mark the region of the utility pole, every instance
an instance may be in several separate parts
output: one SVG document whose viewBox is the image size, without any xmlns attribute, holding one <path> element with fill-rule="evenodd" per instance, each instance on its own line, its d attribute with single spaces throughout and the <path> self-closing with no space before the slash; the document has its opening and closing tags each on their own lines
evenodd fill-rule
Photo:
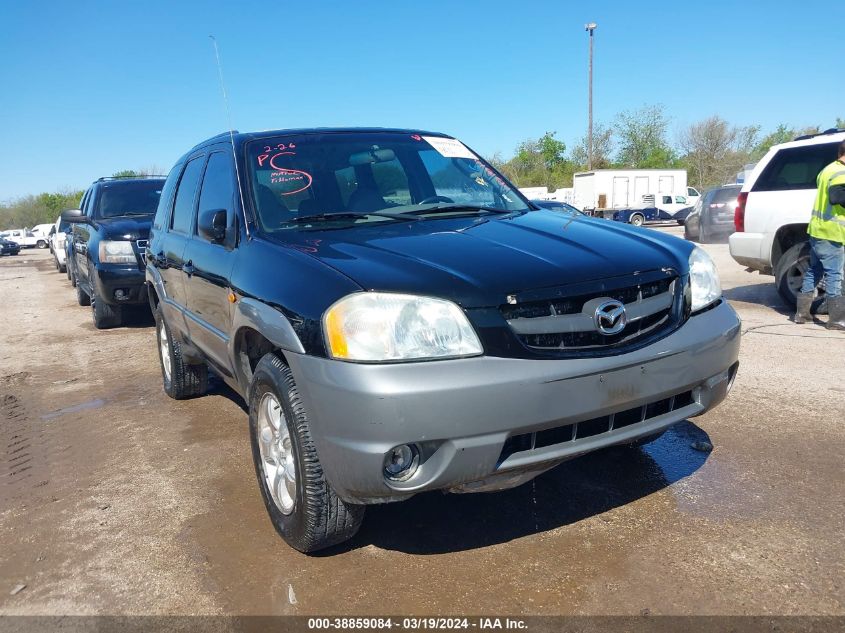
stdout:
<svg viewBox="0 0 845 633">
<path fill-rule="evenodd" d="M 597 27 L 596 23 L 592 22 L 585 25 L 585 29 L 589 34 L 589 108 L 588 139 L 588 170 L 592 170 L 593 160 L 593 37 L 594 31 Z"/>
</svg>

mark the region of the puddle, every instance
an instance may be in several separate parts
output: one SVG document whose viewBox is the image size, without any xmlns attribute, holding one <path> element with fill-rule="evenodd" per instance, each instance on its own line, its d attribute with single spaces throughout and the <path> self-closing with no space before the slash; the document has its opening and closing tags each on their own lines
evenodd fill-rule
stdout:
<svg viewBox="0 0 845 633">
<path fill-rule="evenodd" d="M 43 420 L 51 420 L 60 417 L 64 415 L 86 410 L 98 408 L 106 404 L 106 399 L 98 399 L 67 407 L 41 415 L 40 418 Z"/>
</svg>

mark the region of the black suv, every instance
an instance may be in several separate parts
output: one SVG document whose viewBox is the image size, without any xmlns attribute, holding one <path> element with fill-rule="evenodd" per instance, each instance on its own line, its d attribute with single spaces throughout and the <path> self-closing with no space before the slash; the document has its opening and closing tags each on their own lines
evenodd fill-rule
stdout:
<svg viewBox="0 0 845 633">
<path fill-rule="evenodd" d="M 95 326 L 100 329 L 118 326 L 122 323 L 125 309 L 147 306 L 147 295 L 145 291 L 143 257 L 153 216 L 156 210 L 164 182 L 164 177 L 145 177 L 141 178 L 101 178 L 92 184 L 83 196 L 79 210 L 66 211 L 60 217 L 74 226 L 70 235 L 68 268 L 75 280 L 78 304 L 91 307 Z"/>
<path fill-rule="evenodd" d="M 725 397 L 736 375 L 741 322 L 723 299 L 713 260 L 691 243 L 646 229 L 610 223 L 572 212 L 537 209 L 485 161 L 453 137 L 414 130 L 320 129 L 220 135 L 197 146 L 180 159 L 167 178 L 150 235 L 146 268 L 165 391 L 176 399 L 203 393 L 210 368 L 247 400 L 255 473 L 269 516 L 283 538 L 300 551 L 312 551 L 350 538 L 360 526 L 366 504 L 400 501 L 426 489 L 462 492 L 497 490 L 519 485 L 567 459 L 610 445 L 649 442 L 675 423 L 711 409 Z"/>
</svg>

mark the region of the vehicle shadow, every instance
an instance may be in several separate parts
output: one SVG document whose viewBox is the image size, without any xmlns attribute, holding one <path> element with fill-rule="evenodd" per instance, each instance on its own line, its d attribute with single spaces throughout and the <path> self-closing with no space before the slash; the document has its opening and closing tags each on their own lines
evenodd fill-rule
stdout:
<svg viewBox="0 0 845 633">
<path fill-rule="evenodd" d="M 315 555 L 331 555 L 369 545 L 411 554 L 428 555 L 476 549 L 573 524 L 652 494 L 696 472 L 707 460 L 709 453 L 691 448 L 695 442 L 709 442 L 708 434 L 688 420 L 675 425 L 659 439 L 643 447 L 616 447 L 596 452 L 564 463 L 534 480 L 517 488 L 497 493 L 456 494 L 424 493 L 404 502 L 369 507 L 362 529 L 353 540 Z"/>
<path fill-rule="evenodd" d="M 791 315 L 795 310 L 786 306 L 776 289 L 774 283 L 761 283 L 745 285 L 723 290 L 723 297 L 730 301 L 734 301 L 760 305 L 775 310 L 779 313 L 785 315 Z"/>
</svg>

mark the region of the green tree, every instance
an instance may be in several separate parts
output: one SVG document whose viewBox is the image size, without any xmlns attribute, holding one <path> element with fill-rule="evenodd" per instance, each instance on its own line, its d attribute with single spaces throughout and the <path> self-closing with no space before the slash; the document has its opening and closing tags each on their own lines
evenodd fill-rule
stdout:
<svg viewBox="0 0 845 633">
<path fill-rule="evenodd" d="M 667 133 L 669 120 L 662 105 L 648 105 L 634 111 L 625 111 L 616 116 L 614 130 L 619 147 L 617 162 L 622 166 L 632 168 L 650 168 L 671 167 L 675 162 L 675 154 L 667 139 Z"/>
<path fill-rule="evenodd" d="M 520 187 L 545 186 L 551 189 L 571 184 L 573 169 L 572 164 L 566 158 L 566 144 L 555 137 L 556 132 L 546 132 L 543 136 L 537 139 L 528 139 L 519 144 L 513 158 L 505 162 L 501 161 L 501 157 L 494 156 L 493 163 L 501 171 L 515 184 Z"/>
<path fill-rule="evenodd" d="M 612 166 L 613 140 L 613 129 L 601 124 L 594 125 L 593 136 L 593 156 L 592 165 L 593 169 L 604 169 Z M 578 142 L 571 152 L 571 159 L 578 170 L 586 170 L 589 163 L 589 136 L 585 134 Z"/>
<path fill-rule="evenodd" d="M 719 116 L 714 115 L 691 125 L 680 136 L 679 145 L 682 152 L 681 162 L 688 170 L 690 177 L 690 183 L 701 189 L 719 185 L 727 181 L 748 162 L 759 132 L 759 126 L 739 127 L 733 126 Z"/>
</svg>

